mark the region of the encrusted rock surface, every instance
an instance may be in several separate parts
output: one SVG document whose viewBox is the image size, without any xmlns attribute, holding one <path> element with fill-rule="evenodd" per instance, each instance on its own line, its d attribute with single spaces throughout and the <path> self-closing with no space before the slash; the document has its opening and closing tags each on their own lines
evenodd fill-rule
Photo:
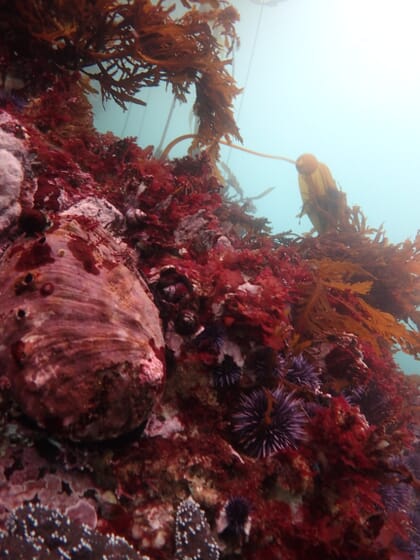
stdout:
<svg viewBox="0 0 420 560">
<path fill-rule="evenodd" d="M 348 214 L 349 222 L 320 235 L 271 232 L 265 220 L 249 215 L 250 200 L 230 178 L 223 185 L 214 161 L 218 146 L 190 157 L 168 161 L 166 148 L 157 160 L 139 128 L 139 141 L 96 132 L 86 91 L 91 89 L 78 65 L 85 60 L 90 75 L 93 54 L 111 71 L 109 85 L 120 83 L 122 101 L 134 93 L 114 68 L 136 69 L 123 49 L 163 61 L 169 72 L 174 61 L 148 47 L 176 33 L 174 45 L 185 40 L 183 27 L 170 20 L 171 8 L 150 0 L 118 2 L 28 2 L 0 2 L 0 263 L 0 557 L 23 558 L 137 558 L 129 544 L 147 560 L 333 560 L 413 560 L 419 558 L 420 405 L 418 376 L 404 376 L 393 360 L 396 346 L 420 358 L 420 237 L 397 245 L 388 244 L 383 230 L 371 228 L 357 206 Z M 212 0 L 212 12 L 194 9 L 187 18 L 201 38 L 203 29 L 197 18 L 212 13 L 220 24 L 230 21 L 222 1 Z M 212 86 L 224 87 L 221 73 L 214 84 L 199 70 L 199 108 L 206 113 Z M 23 85 L 17 92 L 1 91 L 1 81 L 17 74 Z M 223 111 L 224 94 L 213 99 Z M 119 55 L 108 67 L 110 49 Z M 132 14 L 138 16 L 141 29 L 135 29 Z M 165 356 L 167 374 L 162 395 Z"/>
<path fill-rule="evenodd" d="M 4 559 L 17 560 L 21 559 L 32 560 L 76 560 L 100 558 L 104 560 L 141 560 L 141 556 L 123 539 L 112 534 L 104 535 L 93 531 L 85 525 L 81 525 L 56 511 L 37 505 L 29 504 L 18 508 L 10 515 L 7 526 L 9 532 L 0 534 L 0 557 Z"/>
<path fill-rule="evenodd" d="M 22 164 L 18 157 L 24 150 L 23 142 L 14 136 L 0 129 L 0 233 L 7 229 L 19 215 L 21 208 L 19 201 L 21 187 L 24 177 L 24 172 Z"/>
</svg>

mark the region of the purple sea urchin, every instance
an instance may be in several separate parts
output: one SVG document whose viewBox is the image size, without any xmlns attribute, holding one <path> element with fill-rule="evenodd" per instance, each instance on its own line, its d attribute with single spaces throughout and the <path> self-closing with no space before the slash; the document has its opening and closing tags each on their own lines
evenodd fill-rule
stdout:
<svg viewBox="0 0 420 560">
<path fill-rule="evenodd" d="M 251 527 L 250 506 L 249 501 L 245 498 L 241 496 L 234 496 L 225 503 L 221 511 L 217 521 L 217 527 L 219 536 L 225 541 L 237 545 L 241 545 L 248 540 Z"/>
<path fill-rule="evenodd" d="M 284 376 L 285 366 L 285 360 L 281 353 L 270 347 L 259 347 L 254 350 L 250 357 L 248 364 L 249 367 L 254 373 L 255 378 L 258 384 L 263 385 L 267 387 L 274 388 L 278 385 L 279 377 Z"/>
<path fill-rule="evenodd" d="M 232 420 L 233 432 L 238 443 L 245 453 L 256 458 L 267 457 L 279 451 L 289 448 L 294 448 L 303 435 L 304 414 L 300 406 L 300 401 L 293 398 L 292 394 L 288 394 L 279 388 L 273 391 L 263 388 L 258 388 L 248 395 L 242 396 L 239 410 L 233 414 Z"/>
<path fill-rule="evenodd" d="M 226 336 L 226 332 L 222 325 L 216 323 L 212 323 L 206 326 L 205 326 L 203 330 L 197 334 L 194 339 L 194 346 L 198 352 L 206 352 L 217 355 L 219 354 L 223 346 L 224 340 Z"/>
<path fill-rule="evenodd" d="M 378 426 L 388 421 L 392 414 L 391 397 L 375 383 L 371 382 L 367 387 L 358 391 L 354 391 L 350 402 L 359 406 L 362 413 L 363 413 L 370 425 L 374 425 Z"/>
<path fill-rule="evenodd" d="M 235 362 L 231 356 L 225 355 L 222 362 L 216 366 L 213 372 L 213 380 L 215 388 L 221 388 L 230 387 L 236 384 L 239 380 L 241 376 L 242 370 Z"/>
<path fill-rule="evenodd" d="M 313 365 L 301 354 L 297 356 L 294 356 L 290 362 L 285 376 L 286 380 L 297 385 L 303 385 L 315 391 L 319 389 L 320 385 L 319 374 Z"/>
<path fill-rule="evenodd" d="M 384 484 L 380 490 L 385 509 L 388 511 L 406 511 L 410 503 L 414 498 L 414 493 L 413 489 L 410 485 L 403 482 L 398 483 Z"/>
</svg>

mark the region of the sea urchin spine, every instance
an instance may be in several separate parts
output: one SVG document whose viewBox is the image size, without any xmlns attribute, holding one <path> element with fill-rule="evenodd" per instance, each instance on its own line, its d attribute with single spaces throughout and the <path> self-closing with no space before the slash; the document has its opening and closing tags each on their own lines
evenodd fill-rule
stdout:
<svg viewBox="0 0 420 560">
<path fill-rule="evenodd" d="M 279 451 L 289 448 L 295 448 L 298 442 L 303 437 L 303 426 L 305 419 L 299 400 L 294 399 L 292 395 L 285 392 L 279 388 L 272 391 L 265 388 L 260 388 L 241 398 L 240 406 L 237 412 L 233 414 L 232 420 L 233 432 L 238 443 L 245 453 L 256 458 L 262 458 L 267 457 Z"/>
<path fill-rule="evenodd" d="M 217 531 L 220 538 L 227 543 L 237 546 L 242 546 L 248 539 L 251 528 L 250 504 L 247 499 L 241 496 L 235 496 L 226 501 L 222 509 L 217 520 Z"/>
<path fill-rule="evenodd" d="M 299 356 L 294 356 L 290 362 L 285 376 L 286 380 L 300 386 L 305 386 L 314 391 L 318 391 L 320 387 L 319 373 L 313 365 L 301 354 Z"/>
</svg>

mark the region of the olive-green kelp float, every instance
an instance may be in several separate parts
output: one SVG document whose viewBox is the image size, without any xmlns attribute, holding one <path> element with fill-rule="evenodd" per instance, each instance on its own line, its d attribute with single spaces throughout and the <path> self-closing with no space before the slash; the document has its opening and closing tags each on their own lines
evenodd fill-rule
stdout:
<svg viewBox="0 0 420 560">
<path fill-rule="evenodd" d="M 124 244 L 119 245 L 108 231 L 84 216 L 58 217 L 47 231 L 34 237 L 19 237 L 5 252 L 0 263 L 0 362 L 17 401 L 28 416 L 51 433 L 75 440 L 97 440 L 115 437 L 135 428 L 145 421 L 163 385 L 164 378 L 163 339 L 159 316 L 146 284 L 130 264 L 130 254 Z"/>
</svg>

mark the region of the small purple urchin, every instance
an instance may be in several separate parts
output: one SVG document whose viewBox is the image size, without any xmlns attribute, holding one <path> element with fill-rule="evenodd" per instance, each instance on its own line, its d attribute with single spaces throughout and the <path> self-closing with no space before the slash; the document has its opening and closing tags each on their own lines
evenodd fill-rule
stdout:
<svg viewBox="0 0 420 560">
<path fill-rule="evenodd" d="M 215 387 L 221 389 L 226 387 L 230 387 L 238 383 L 240 379 L 242 372 L 241 368 L 237 365 L 231 356 L 225 355 L 222 362 L 216 366 L 213 372 L 213 382 Z"/>
<path fill-rule="evenodd" d="M 248 395 L 242 396 L 239 410 L 233 414 L 232 420 L 233 432 L 240 446 L 246 454 L 256 458 L 262 458 L 267 457 L 279 451 L 289 448 L 296 448 L 298 442 L 303 436 L 303 425 L 306 419 L 299 400 L 294 399 L 292 394 L 287 393 L 280 388 L 273 391 L 265 388 L 258 388 Z"/>
<path fill-rule="evenodd" d="M 301 354 L 293 357 L 289 364 L 285 377 L 286 380 L 297 385 L 305 386 L 315 391 L 320 388 L 320 383 L 319 374 L 313 365 Z"/>
<path fill-rule="evenodd" d="M 250 515 L 251 509 L 249 501 L 245 498 L 241 496 L 233 496 L 224 505 L 220 513 L 216 523 L 219 537 L 226 542 L 241 545 L 248 540 L 249 535 L 251 528 L 251 517 Z"/>
</svg>

